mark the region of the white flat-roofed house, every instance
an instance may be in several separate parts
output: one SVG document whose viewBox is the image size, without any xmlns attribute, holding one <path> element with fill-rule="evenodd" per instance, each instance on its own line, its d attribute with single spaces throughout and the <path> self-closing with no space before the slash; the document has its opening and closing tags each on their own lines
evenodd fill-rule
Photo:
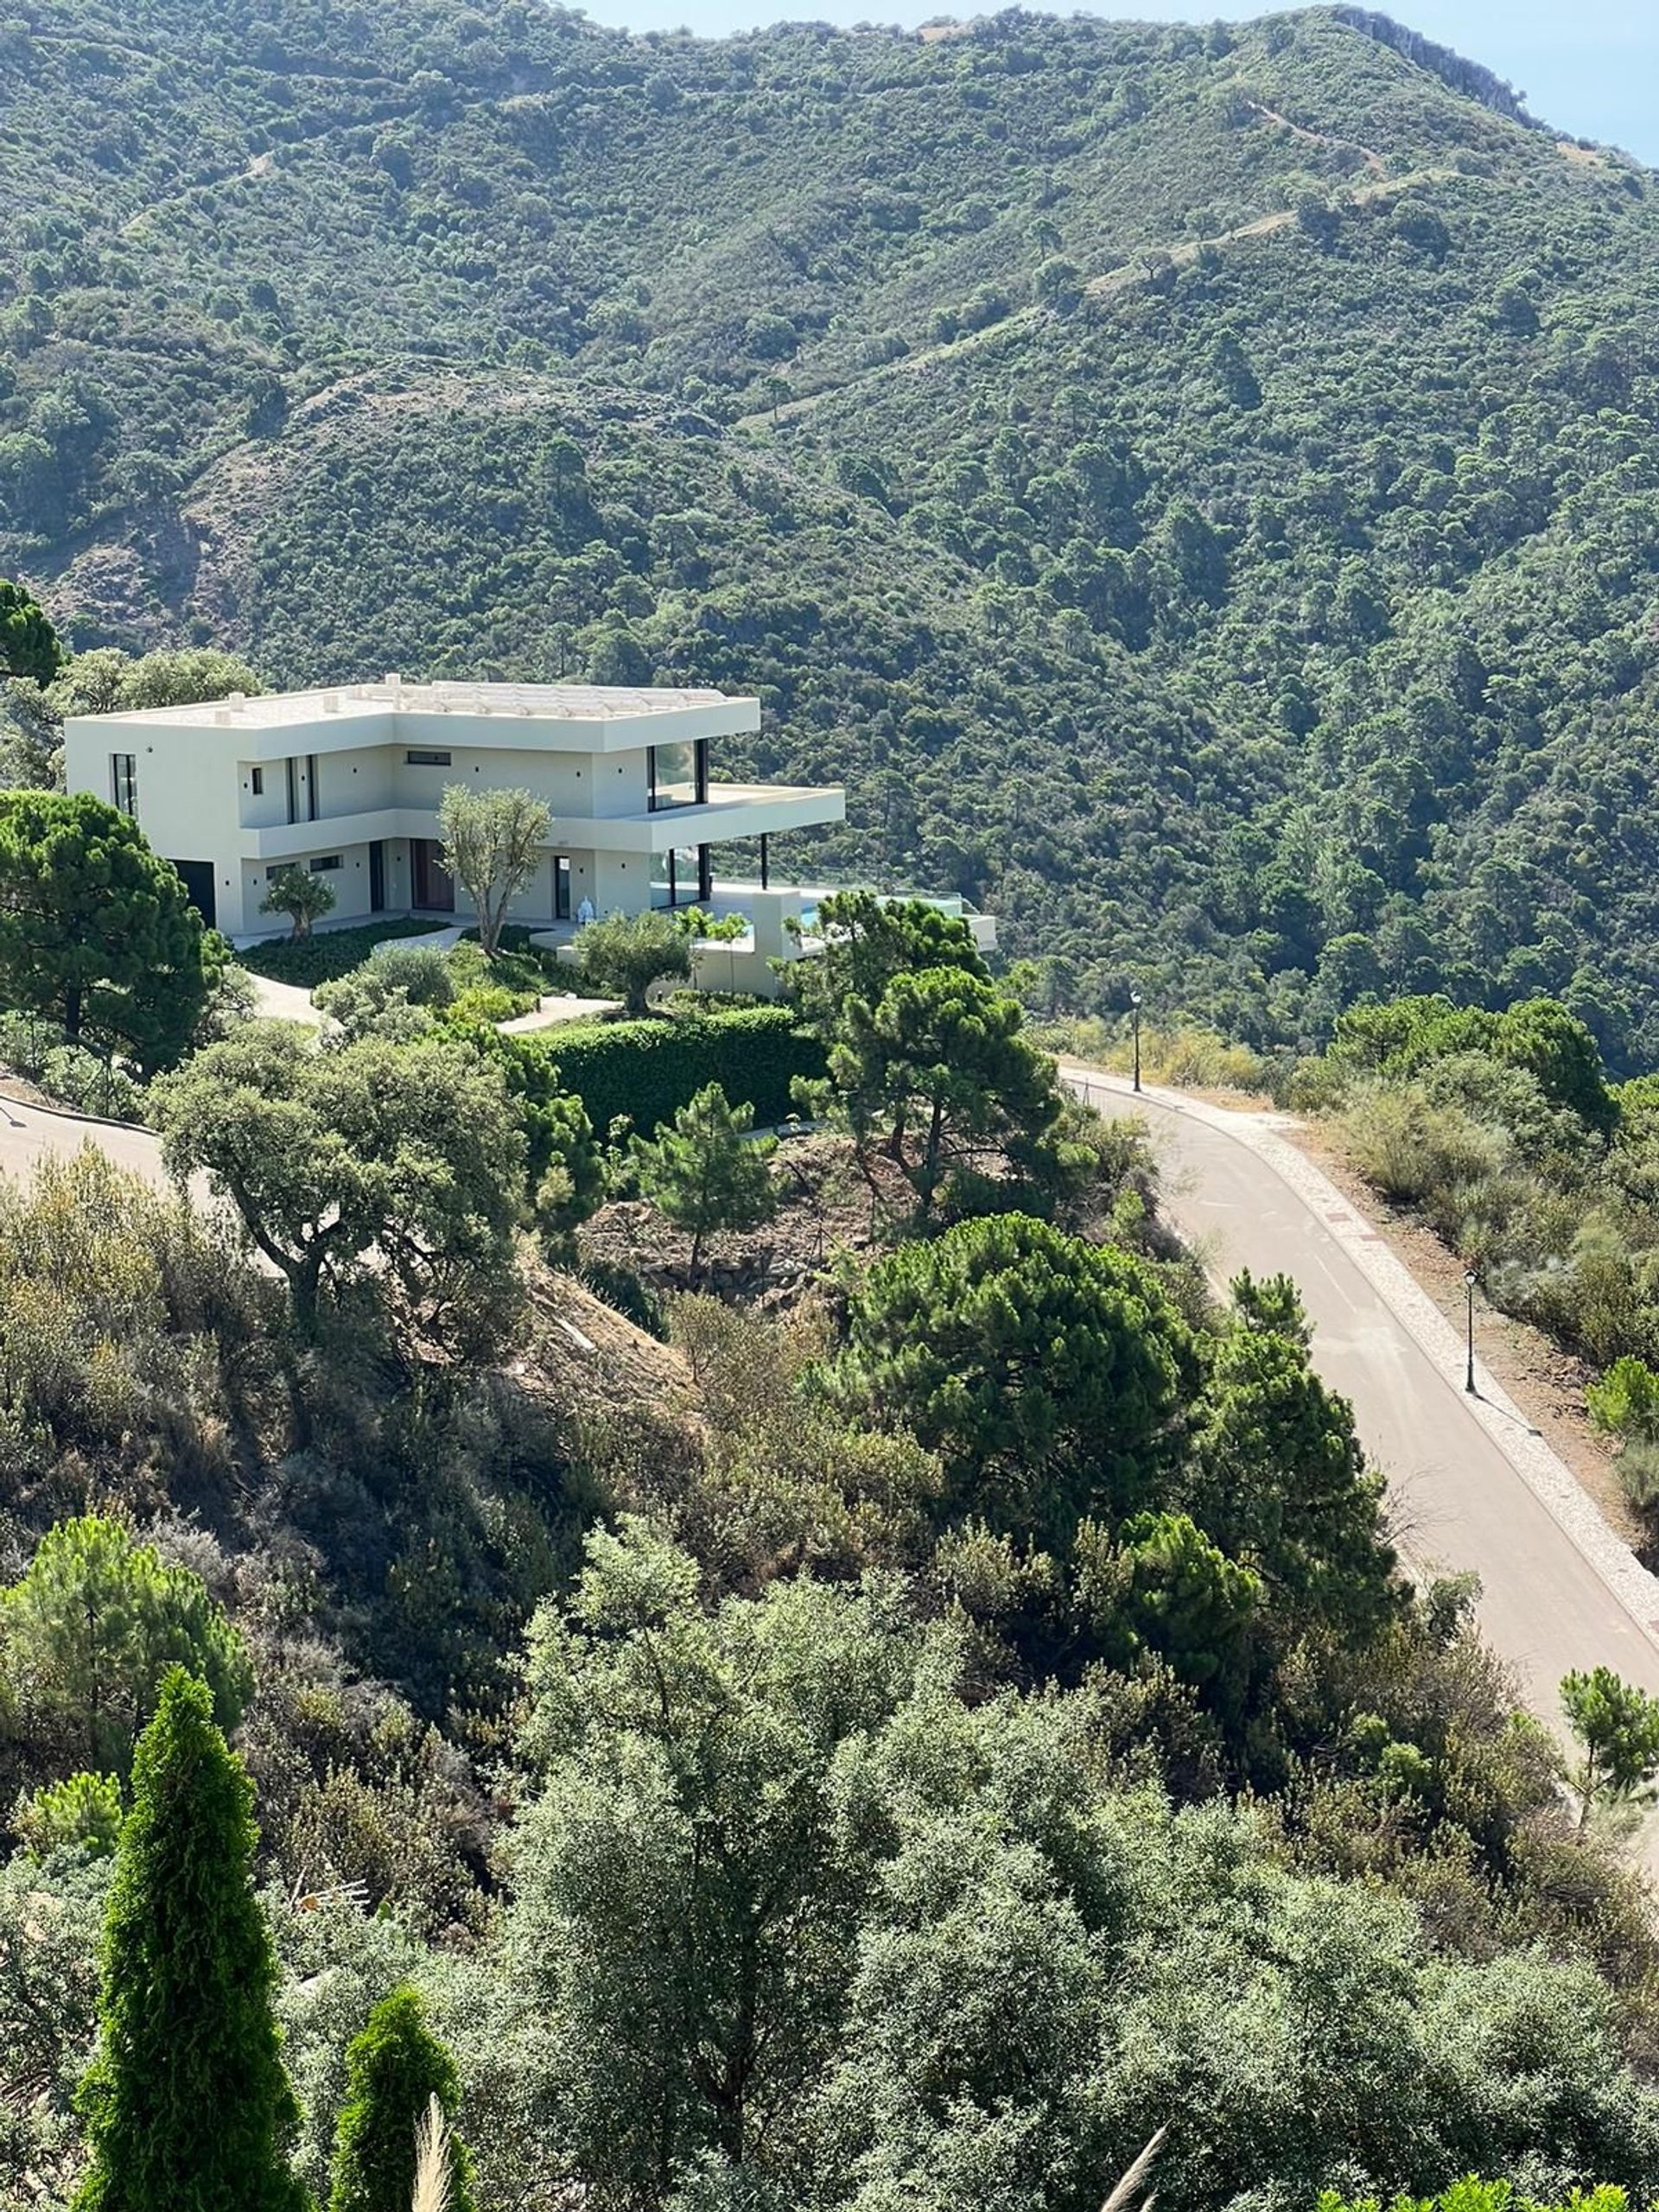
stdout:
<svg viewBox="0 0 1659 2212">
<path fill-rule="evenodd" d="M 443 869 L 435 811 L 445 786 L 525 788 L 548 804 L 553 825 L 534 879 L 516 901 L 510 919 L 560 933 L 584 911 L 638 912 L 652 906 L 734 904 L 753 915 L 756 954 L 780 950 L 780 923 L 800 897 L 770 884 L 769 837 L 844 819 L 842 789 L 720 784 L 711 774 L 710 751 L 719 739 L 759 729 L 759 701 L 703 690 L 444 683 L 417 684 L 389 676 L 382 682 L 68 720 L 65 726 L 66 781 L 131 813 L 156 850 L 174 862 L 202 912 L 227 935 L 279 934 L 287 925 L 258 911 L 273 873 L 288 865 L 326 874 L 337 895 L 333 921 L 416 912 L 466 919 L 471 908 Z M 713 879 L 713 848 L 735 839 L 759 842 L 760 880 L 739 900 L 720 901 Z"/>
</svg>

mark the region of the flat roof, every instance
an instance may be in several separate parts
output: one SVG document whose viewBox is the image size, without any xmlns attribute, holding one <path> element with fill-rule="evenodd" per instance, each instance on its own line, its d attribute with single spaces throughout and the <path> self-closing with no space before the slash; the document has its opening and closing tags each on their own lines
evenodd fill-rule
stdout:
<svg viewBox="0 0 1659 2212">
<path fill-rule="evenodd" d="M 744 696 L 711 690 L 453 682 L 415 683 L 391 675 L 381 681 L 252 696 L 234 693 L 218 700 L 115 713 L 107 718 L 112 721 L 172 727 L 268 728 L 314 722 L 324 716 L 354 716 L 394 712 L 510 716 L 582 722 L 620 721 L 715 708 L 758 704 Z"/>
</svg>

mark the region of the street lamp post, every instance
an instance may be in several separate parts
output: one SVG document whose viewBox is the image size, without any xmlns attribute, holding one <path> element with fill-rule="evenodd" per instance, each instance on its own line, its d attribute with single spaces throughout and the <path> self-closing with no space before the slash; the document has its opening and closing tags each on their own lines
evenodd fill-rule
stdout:
<svg viewBox="0 0 1659 2212">
<path fill-rule="evenodd" d="M 1466 1294 L 1466 1357 L 1465 1392 L 1470 1395 L 1477 1395 L 1474 1359 L 1474 1298 L 1478 1280 L 1477 1271 L 1472 1267 L 1465 1269 L 1464 1279 Z"/>
<path fill-rule="evenodd" d="M 1133 1024 L 1133 1090 L 1137 1094 L 1141 1092 L 1141 995 L 1137 990 L 1130 993 Z"/>
</svg>

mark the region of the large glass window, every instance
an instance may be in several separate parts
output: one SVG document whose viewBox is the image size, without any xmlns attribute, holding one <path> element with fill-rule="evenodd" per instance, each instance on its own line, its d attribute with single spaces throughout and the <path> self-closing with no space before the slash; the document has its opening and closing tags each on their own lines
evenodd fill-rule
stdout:
<svg viewBox="0 0 1659 2212">
<path fill-rule="evenodd" d="M 706 803 L 708 789 L 708 743 L 706 740 L 657 746 L 649 748 L 649 802 L 652 811 Z"/>
<path fill-rule="evenodd" d="M 658 909 L 708 903 L 712 895 L 712 872 L 709 846 L 703 844 L 674 849 L 652 856 L 652 905 Z"/>
</svg>

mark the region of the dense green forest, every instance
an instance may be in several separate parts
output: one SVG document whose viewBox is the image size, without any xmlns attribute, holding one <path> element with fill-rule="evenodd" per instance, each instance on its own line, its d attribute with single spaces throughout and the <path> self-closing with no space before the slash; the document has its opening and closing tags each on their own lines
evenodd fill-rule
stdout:
<svg viewBox="0 0 1659 2212">
<path fill-rule="evenodd" d="M 518 0 L 460 10 L 146 0 L 118 14 L 86 0 L 23 0 L 0 54 L 0 174 L 14 214 L 0 257 L 0 563 L 36 585 L 77 644 L 228 645 L 275 683 L 381 672 L 686 678 L 758 690 L 767 713 L 747 766 L 849 785 L 848 826 L 796 854 L 813 871 L 961 893 L 997 908 L 1010 949 L 1044 959 L 1046 1001 L 1083 1013 L 1121 1005 L 1129 985 L 1266 1046 L 1322 1040 L 1339 1007 L 1368 987 L 1492 1003 L 1543 989 L 1581 1014 L 1619 1070 L 1659 1062 L 1646 965 L 1656 928 L 1650 784 L 1657 226 L 1651 175 L 1619 154 L 1560 143 L 1485 72 L 1353 8 L 1195 29 L 1011 14 L 912 35 L 794 26 L 723 42 L 626 35 Z"/>
</svg>

